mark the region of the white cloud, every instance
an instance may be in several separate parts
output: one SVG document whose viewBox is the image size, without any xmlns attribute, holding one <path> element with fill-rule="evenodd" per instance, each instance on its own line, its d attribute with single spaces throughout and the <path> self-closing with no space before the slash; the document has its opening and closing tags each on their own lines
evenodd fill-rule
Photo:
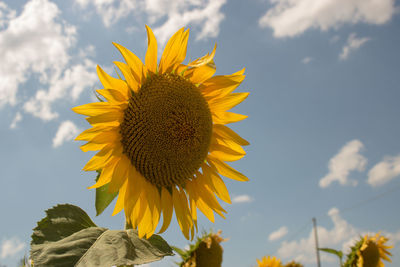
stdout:
<svg viewBox="0 0 400 267">
<path fill-rule="evenodd" d="M 26 244 L 21 241 L 17 238 L 13 237 L 14 238 L 7 239 L 2 241 L 0 249 L 0 258 L 5 259 L 3 258 L 11 257 L 15 255 L 21 251 L 26 247 Z"/>
<path fill-rule="evenodd" d="M 330 230 L 324 227 L 318 226 L 317 228 L 319 243 L 319 247 L 326 247 L 338 249 L 347 249 L 346 245 L 354 239 L 359 237 L 360 231 L 346 221 L 341 217 L 337 208 L 333 208 L 329 210 L 328 214 L 333 223 L 333 228 Z M 277 253 L 281 257 L 287 259 L 293 259 L 304 264 L 313 263 L 315 262 L 315 242 L 313 229 L 311 230 L 307 238 L 303 238 L 297 241 L 283 241 Z M 331 256 L 321 253 L 321 261 L 326 262 L 335 261 L 336 259 Z"/>
<path fill-rule="evenodd" d="M 337 181 L 342 185 L 351 185 L 355 186 L 357 183 L 357 181 L 349 179 L 349 175 L 351 171 L 364 171 L 367 163 L 367 159 L 359 153 L 365 146 L 358 140 L 352 140 L 343 146 L 340 150 L 335 156 L 330 159 L 328 169 L 329 167 L 329 173 L 320 179 L 319 183 L 320 187 L 325 188 L 329 186 L 332 182 Z"/>
<path fill-rule="evenodd" d="M 321 248 L 331 248 L 340 250 L 347 254 L 350 252 L 350 247 L 358 240 L 360 236 L 367 234 L 371 235 L 375 232 L 365 231 L 354 226 L 341 217 L 339 210 L 336 208 L 331 208 L 328 213 L 328 214 L 334 226 L 330 229 L 320 226 L 317 227 L 319 246 Z M 285 259 L 298 261 L 304 264 L 310 264 L 315 263 L 315 238 L 313 229 L 312 229 L 307 237 L 292 241 L 283 241 L 280 246 L 277 252 L 278 256 Z M 389 238 L 389 246 L 400 242 L 400 231 L 393 233 L 385 231 L 379 231 L 385 236 Z M 321 262 L 338 262 L 337 257 L 321 252 Z M 311 221 L 310 223 L 310 229 L 311 227 Z"/>
<path fill-rule="evenodd" d="M 357 38 L 355 33 L 351 33 L 348 38 L 347 42 L 343 47 L 341 54 L 339 55 L 339 59 L 342 60 L 346 60 L 351 52 L 353 52 L 357 50 L 368 41 L 371 39 L 367 37 L 359 38 Z"/>
<path fill-rule="evenodd" d="M 268 238 L 269 241 L 275 241 L 280 239 L 286 235 L 287 235 L 288 231 L 288 228 L 285 226 L 280 227 L 278 230 L 277 230 L 271 233 Z"/>
<path fill-rule="evenodd" d="M 154 32 L 160 44 L 163 45 L 172 34 L 176 32 L 179 28 L 190 25 L 200 32 L 196 35 L 196 40 L 205 39 L 209 37 L 216 37 L 219 32 L 219 26 L 224 17 L 220 9 L 226 2 L 226 0 L 178 0 L 174 1 L 164 0 L 124 0 L 120 1 L 112 0 L 74 0 L 82 8 L 87 10 L 90 6 L 94 6 L 96 11 L 101 17 L 105 26 L 109 27 L 120 20 L 129 16 L 136 17 L 142 22 L 152 25 L 158 25 L 153 27 Z M 126 30 L 130 32 L 135 29 L 129 28 Z"/>
<path fill-rule="evenodd" d="M 58 117 L 58 113 L 52 110 L 51 104 L 56 101 L 68 97 L 68 99 L 76 100 L 85 88 L 94 84 L 97 79 L 95 68 L 95 63 L 88 59 L 87 59 L 81 64 L 77 64 L 64 70 L 62 77 L 55 79 L 50 82 L 48 91 L 42 90 L 38 90 L 35 96 L 29 99 L 24 105 L 24 110 L 41 119 L 47 121 L 54 119 Z"/>
<path fill-rule="evenodd" d="M 55 79 L 61 74 L 63 67 L 69 62 L 69 56 L 67 50 L 75 43 L 75 33 L 76 29 L 62 21 L 58 23 L 57 18 L 60 12 L 56 5 L 46 0 L 30 0 L 24 7 L 22 13 L 18 16 L 8 21 L 8 26 L 4 31 L 0 31 L 0 64 L 0 107 L 6 104 L 15 105 L 17 102 L 17 93 L 19 85 L 25 82 L 31 74 L 35 74 L 39 75 L 40 83 L 46 83 L 51 79 Z"/>
<path fill-rule="evenodd" d="M 0 29 L 3 27 L 5 27 L 9 20 L 10 20 L 15 17 L 16 12 L 14 11 L 16 10 L 11 10 L 4 2 L 0 2 Z"/>
<path fill-rule="evenodd" d="M 368 173 L 368 178 L 367 182 L 372 186 L 374 187 L 376 186 L 380 186 L 387 183 L 396 177 L 400 175 L 400 156 L 396 156 L 398 157 L 385 157 L 382 161 L 378 163 L 374 166 L 371 169 Z"/>
<path fill-rule="evenodd" d="M 248 203 L 253 201 L 253 198 L 248 195 L 240 195 L 233 197 L 232 202 L 233 203 Z"/>
<path fill-rule="evenodd" d="M 395 12 L 394 0 L 325 0 L 269 0 L 273 5 L 259 20 L 260 27 L 269 27 L 273 29 L 275 37 L 279 38 L 284 37 L 292 37 L 301 34 L 307 30 L 313 28 L 325 31 L 331 28 L 337 28 L 345 24 L 355 24 L 360 22 L 374 24 L 383 24 L 389 21 Z"/>
<path fill-rule="evenodd" d="M 25 5 L 21 13 L 17 16 L 7 16 L 6 27 L 0 31 L 0 76 L 0 106 L 23 104 L 23 110 L 46 121 L 51 120 L 58 117 L 58 113 L 52 110 L 52 103 L 61 100 L 77 100 L 84 88 L 92 86 L 97 79 L 95 72 L 95 64 L 86 57 L 94 54 L 94 46 L 89 46 L 78 53 L 79 62 L 71 65 L 71 56 L 69 52 L 76 44 L 76 28 L 61 19 L 61 12 L 55 3 L 45 0 L 30 0 Z M 32 89 L 34 96 L 24 103 L 25 99 L 21 98 L 18 93 L 21 86 L 31 78 L 38 78 L 38 90 Z M 16 11 L 8 11 L 12 14 Z"/>
<path fill-rule="evenodd" d="M 302 63 L 305 64 L 311 63 L 310 62 L 314 59 L 310 57 L 306 57 L 302 59 Z"/>
<path fill-rule="evenodd" d="M 131 13 L 137 6 L 137 1 L 131 0 L 121 0 L 117 1 L 112 0 L 75 0 L 77 4 L 83 8 L 87 8 L 90 4 L 94 6 L 97 12 L 102 16 L 103 22 L 106 27 L 109 27 L 120 19 L 126 17 L 131 14 Z M 118 5 L 115 5 L 116 1 Z"/>
<path fill-rule="evenodd" d="M 17 127 L 18 121 L 19 123 L 22 119 L 22 116 L 20 112 L 17 112 L 11 124 L 10 125 L 10 129 L 14 129 Z"/>
<path fill-rule="evenodd" d="M 61 123 L 54 138 L 53 139 L 53 147 L 55 148 L 61 146 L 64 142 L 72 140 L 76 137 L 79 132 L 79 130 L 76 125 L 72 122 L 68 120 Z"/>
<path fill-rule="evenodd" d="M 172 2 L 165 0 L 152 0 L 159 5 L 152 5 L 148 10 L 151 16 L 156 16 L 159 18 L 167 17 L 167 20 L 159 27 L 154 27 L 154 32 L 161 44 L 164 44 L 168 39 L 171 36 L 180 28 L 190 24 L 196 28 L 200 28 L 200 32 L 196 36 L 196 40 L 205 39 L 209 37 L 216 37 L 219 33 L 219 25 L 224 18 L 224 14 L 221 13 L 220 9 L 226 2 L 226 0 L 216 0 L 200 1 L 196 0 L 184 1 L 176 1 L 175 4 L 169 4 Z M 162 6 L 168 7 L 162 10 Z"/>
</svg>

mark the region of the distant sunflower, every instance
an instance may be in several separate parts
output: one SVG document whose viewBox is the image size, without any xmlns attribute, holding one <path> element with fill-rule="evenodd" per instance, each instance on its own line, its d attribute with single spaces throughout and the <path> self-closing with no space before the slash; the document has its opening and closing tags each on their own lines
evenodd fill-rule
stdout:
<svg viewBox="0 0 400 267">
<path fill-rule="evenodd" d="M 277 257 L 273 257 L 271 258 L 270 256 L 266 257 L 265 256 L 260 260 L 257 259 L 258 266 L 256 267 L 283 267 L 283 266 L 280 259 L 276 258 Z"/>
<path fill-rule="evenodd" d="M 228 240 L 221 237 L 221 229 L 216 233 L 211 232 L 209 233 L 205 233 L 202 237 L 198 238 L 196 243 L 190 245 L 188 249 L 184 250 L 175 247 L 174 250 L 181 256 L 183 261 L 177 265 L 184 267 L 221 267 L 223 259 L 223 248 L 220 243 Z"/>
<path fill-rule="evenodd" d="M 393 247 L 385 245 L 388 240 L 386 237 L 382 236 L 378 233 L 374 236 L 370 237 L 367 235 L 365 235 L 361 242 L 361 247 L 357 251 L 357 267 L 384 267 L 383 259 L 384 260 L 391 262 L 391 259 L 388 257 L 392 254 L 387 250 Z"/>
<path fill-rule="evenodd" d="M 88 116 L 87 121 L 93 126 L 80 134 L 76 139 L 89 142 L 81 147 L 84 152 L 100 150 L 84 167 L 85 171 L 101 170 L 101 174 L 96 184 L 89 188 L 98 188 L 108 183 L 110 192 L 119 192 L 113 215 L 124 209 L 127 222 L 137 229 L 140 237 L 153 235 L 163 213 L 163 223 L 160 233 L 168 228 L 174 210 L 181 229 L 186 238 L 193 237 L 195 228 L 197 229 L 197 207 L 210 221 L 214 222 L 214 212 L 223 217 L 225 212 L 214 195 L 231 204 L 229 193 L 219 174 L 235 180 L 245 181 L 249 179 L 225 163 L 241 159 L 245 154 L 243 147 L 249 143 L 225 125 L 245 119 L 248 116 L 227 112 L 246 98 L 249 93 L 232 93 L 244 79 L 244 69 L 230 75 L 213 76 L 215 72 L 214 57 L 215 51 L 187 64 L 182 63 L 185 58 L 189 31 L 182 28 L 173 35 L 166 45 L 159 64 L 157 64 L 157 42 L 151 28 L 147 26 L 148 47 L 144 63 L 133 53 L 119 44 L 113 43 L 127 62 L 114 62 L 125 79 L 111 77 L 98 66 L 97 72 L 104 89 L 96 90 L 106 101 L 87 104 L 73 108 L 76 113 Z"/>
<path fill-rule="evenodd" d="M 302 264 L 295 261 L 292 261 L 284 265 L 284 267 L 304 267 Z"/>
</svg>

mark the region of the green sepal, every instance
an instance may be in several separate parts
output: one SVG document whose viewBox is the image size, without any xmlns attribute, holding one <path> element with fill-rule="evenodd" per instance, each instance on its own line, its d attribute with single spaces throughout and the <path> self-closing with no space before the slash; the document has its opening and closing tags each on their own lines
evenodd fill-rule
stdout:
<svg viewBox="0 0 400 267">
<path fill-rule="evenodd" d="M 110 185 L 106 184 L 96 189 L 95 205 L 96 211 L 96 216 L 99 216 L 110 204 L 115 198 L 118 194 L 118 192 L 111 193 L 107 191 L 109 186 Z M 97 170 L 98 174 L 96 178 L 96 182 L 97 182 L 100 176 L 101 172 L 102 171 L 98 171 Z"/>
<path fill-rule="evenodd" d="M 363 239 L 361 235 L 360 238 L 360 240 L 354 244 L 351 248 L 351 250 L 347 255 L 345 263 L 342 265 L 345 267 L 353 267 L 357 265 L 358 258 L 357 251 L 359 251 L 363 243 Z"/>
</svg>

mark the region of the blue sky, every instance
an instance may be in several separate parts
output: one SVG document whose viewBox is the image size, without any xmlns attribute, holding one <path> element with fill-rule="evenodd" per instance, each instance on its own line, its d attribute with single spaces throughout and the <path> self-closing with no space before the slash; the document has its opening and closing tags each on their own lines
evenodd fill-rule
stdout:
<svg viewBox="0 0 400 267">
<path fill-rule="evenodd" d="M 353 240 L 360 235 L 381 231 L 390 237 L 394 245 L 392 266 L 400 266 L 400 216 L 397 206 L 400 200 L 400 123 L 400 74 L 400 28 L 399 3 L 392 0 L 371 1 L 255 0 L 250 1 L 204 0 L 177 1 L 155 0 L 84 0 L 52 1 L 48 0 L 0 1 L 0 189 L 0 264 L 15 266 L 19 258 L 28 252 L 32 229 L 44 215 L 44 210 L 60 203 L 70 203 L 81 206 L 91 217 L 95 217 L 94 191 L 85 189 L 92 184 L 96 174 L 83 172 L 82 167 L 93 154 L 81 152 L 74 137 L 89 126 L 82 117 L 70 111 L 73 106 L 95 101 L 93 89 L 101 87 L 94 70 L 98 63 L 112 74 L 112 62 L 122 58 L 110 42 L 118 42 L 144 59 L 147 44 L 145 24 L 152 26 L 161 47 L 176 30 L 183 26 L 191 28 L 187 58 L 192 59 L 202 56 L 218 44 L 215 60 L 218 74 L 229 74 L 246 67 L 246 78 L 238 90 L 251 95 L 234 110 L 250 117 L 244 121 L 231 126 L 251 143 L 243 160 L 231 165 L 250 177 L 250 182 L 242 183 L 225 179 L 233 201 L 233 205 L 226 205 L 227 219 L 217 218 L 215 225 L 200 217 L 200 229 L 221 229 L 229 241 L 224 243 L 224 266 L 254 266 L 263 255 L 274 255 L 286 262 L 295 259 L 310 267 L 316 266 L 311 217 L 317 217 L 320 246 L 346 250 Z M 163 236 L 171 245 L 183 247 L 188 244 L 175 220 Z M 115 229 L 122 228 L 123 215 L 112 217 L 110 208 L 94 220 L 98 225 Z M 323 254 L 322 267 L 338 266 L 336 259 Z M 172 266 L 175 258 L 171 257 L 150 266 Z"/>
</svg>

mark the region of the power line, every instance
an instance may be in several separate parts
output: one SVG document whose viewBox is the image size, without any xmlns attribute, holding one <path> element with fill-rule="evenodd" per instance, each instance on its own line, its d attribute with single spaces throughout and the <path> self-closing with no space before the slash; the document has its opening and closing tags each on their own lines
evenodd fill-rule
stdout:
<svg viewBox="0 0 400 267">
<path fill-rule="evenodd" d="M 390 189 L 377 195 L 364 200 L 359 202 L 354 205 L 347 208 L 341 209 L 340 210 L 341 213 L 350 211 L 354 209 L 381 198 L 386 196 L 391 193 L 393 193 L 399 190 L 400 190 L 400 184 L 396 185 L 398 186 L 393 187 Z"/>
<path fill-rule="evenodd" d="M 390 194 L 400 190 L 400 183 L 396 186 L 392 187 L 392 188 L 381 193 L 377 195 L 371 197 L 367 199 L 361 201 L 347 208 L 339 208 L 339 210 L 341 214 L 347 212 L 348 212 L 366 204 L 374 201 L 389 195 Z M 310 227 L 310 224 L 308 220 L 306 223 L 295 232 L 288 237 L 283 240 L 290 241 L 291 241 L 295 239 L 300 233 L 304 232 L 304 230 Z M 326 213 L 322 214 L 318 215 L 320 216 L 315 216 L 321 219 L 324 219 L 329 216 Z"/>
</svg>

